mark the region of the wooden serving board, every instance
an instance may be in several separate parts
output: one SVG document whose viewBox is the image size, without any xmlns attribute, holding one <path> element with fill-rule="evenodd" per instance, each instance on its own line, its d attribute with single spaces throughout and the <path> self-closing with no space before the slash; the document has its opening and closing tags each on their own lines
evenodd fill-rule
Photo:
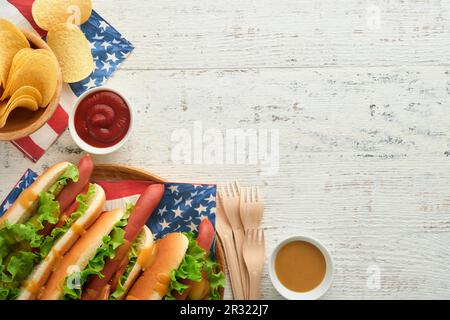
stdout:
<svg viewBox="0 0 450 320">
<path fill-rule="evenodd" d="M 125 165 L 115 164 L 102 164 L 100 165 L 95 165 L 94 170 L 92 177 L 95 180 L 106 180 L 110 181 L 131 180 L 145 180 L 160 183 L 169 182 L 154 174 L 148 172 L 144 170 Z M 221 271 L 225 274 L 225 258 L 221 243 L 218 237 L 216 237 L 216 246 L 215 257 L 220 267 Z M 222 300 L 224 296 L 224 289 L 222 288 L 220 292 L 221 296 Z"/>
</svg>

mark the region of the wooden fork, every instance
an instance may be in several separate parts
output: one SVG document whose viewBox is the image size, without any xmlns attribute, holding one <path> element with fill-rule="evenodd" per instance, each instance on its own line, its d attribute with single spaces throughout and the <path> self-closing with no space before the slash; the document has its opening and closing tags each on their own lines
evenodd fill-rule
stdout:
<svg viewBox="0 0 450 320">
<path fill-rule="evenodd" d="M 243 292 L 242 284 L 240 275 L 240 271 L 236 248 L 234 243 L 232 230 L 229 222 L 224 212 L 222 202 L 219 197 L 217 200 L 216 229 L 224 249 L 226 259 L 225 260 L 227 265 L 233 293 L 234 300 L 242 300 L 245 298 Z"/>
<path fill-rule="evenodd" d="M 249 284 L 250 282 L 249 299 L 252 300 L 259 300 L 261 295 L 260 287 L 261 279 L 265 258 L 265 240 L 264 231 L 261 227 L 257 229 L 251 229 L 247 230 L 246 238 L 244 242 L 243 248 L 243 252 L 246 265 L 249 272 Z"/>
<path fill-rule="evenodd" d="M 264 210 L 259 187 L 241 187 L 240 208 L 240 212 L 241 220 L 243 224 L 245 230 L 251 229 L 255 229 L 260 227 L 263 215 Z"/>
<path fill-rule="evenodd" d="M 249 284 L 248 279 L 248 274 L 243 257 L 242 248 L 245 236 L 243 226 L 240 217 L 240 188 L 238 182 L 220 186 L 219 191 L 219 197 L 222 202 L 225 213 L 232 228 L 238 259 L 240 270 L 240 274 L 244 296 L 244 299 L 248 299 Z"/>
</svg>

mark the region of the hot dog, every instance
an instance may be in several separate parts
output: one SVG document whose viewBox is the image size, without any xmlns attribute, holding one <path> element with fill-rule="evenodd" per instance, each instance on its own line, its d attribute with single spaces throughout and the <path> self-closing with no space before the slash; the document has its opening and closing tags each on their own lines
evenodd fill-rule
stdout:
<svg viewBox="0 0 450 320">
<path fill-rule="evenodd" d="M 206 218 L 201 222 L 199 226 L 199 230 L 197 240 L 198 245 L 206 251 L 204 252 L 208 255 L 211 249 L 214 240 L 215 234 L 214 226 L 212 224 L 208 218 Z"/>
<path fill-rule="evenodd" d="M 87 285 L 82 297 L 83 300 L 96 300 L 101 291 L 111 280 L 115 273 L 119 271 L 121 265 L 123 265 L 123 261 L 127 259 L 127 255 L 132 244 L 152 213 L 158 205 L 164 193 L 164 186 L 160 184 L 155 184 L 148 187 L 139 198 L 135 206 L 128 219 L 128 223 L 124 229 L 125 233 L 124 238 L 124 244 L 118 248 L 116 256 L 112 259 L 107 261 L 102 272 L 102 277 L 96 276 L 91 277 Z"/>
<path fill-rule="evenodd" d="M 92 175 L 93 171 L 94 165 L 91 158 L 89 154 L 87 154 L 82 157 L 77 166 L 78 172 L 78 178 L 74 180 L 68 181 L 67 185 L 65 185 L 58 195 L 56 199 L 59 204 L 59 208 L 61 213 L 60 217 L 66 218 L 72 214 L 76 210 L 77 206 L 76 198 L 78 194 L 87 192 L 89 184 L 89 181 Z M 40 231 L 40 235 L 45 236 L 49 234 L 56 224 L 50 224 L 47 220 L 44 224 L 44 228 Z M 70 213 L 69 209 L 73 210 Z"/>
<path fill-rule="evenodd" d="M 199 246 L 205 251 L 205 255 L 208 256 L 212 246 L 214 240 L 215 232 L 214 228 L 212 224 L 208 219 L 204 219 L 200 224 L 198 233 L 197 242 Z M 179 281 L 188 286 L 183 293 L 179 293 L 174 290 L 173 295 L 176 300 L 186 300 L 189 296 L 193 287 L 197 284 L 194 280 L 183 279 Z M 202 271 L 202 278 L 206 281 L 206 274 Z"/>
<path fill-rule="evenodd" d="M 28 188 L 23 191 L 15 202 L 0 220 L 0 299 L 34 299 L 39 295 L 39 290 L 45 283 L 50 273 L 58 262 L 60 256 L 64 255 L 80 236 L 79 231 L 88 228 L 97 218 L 100 214 L 105 201 L 105 193 L 99 185 L 89 184 L 93 165 L 89 155 L 83 157 L 78 166 L 73 165 L 67 162 L 59 163 L 49 168 Z M 19 264 L 22 271 L 13 275 L 9 270 L 13 270 L 11 263 Z M 19 230 L 27 230 L 27 236 L 24 240 Z"/>
<path fill-rule="evenodd" d="M 75 200 L 68 209 L 67 209 L 61 214 L 59 218 L 59 222 L 56 224 L 55 228 L 59 228 L 59 227 L 63 226 L 66 221 L 79 207 L 79 205 L 78 201 Z M 82 192 L 82 194 L 86 194 L 87 193 L 89 189 L 89 185 L 86 185 Z"/>
<path fill-rule="evenodd" d="M 126 210 L 118 209 L 113 211 L 104 213 L 100 217 L 63 258 L 58 266 L 51 276 L 40 298 L 41 300 L 81 299 L 90 288 L 86 288 L 91 273 L 95 272 L 103 272 L 100 267 L 105 265 L 106 259 L 112 259 L 117 251 L 116 246 L 124 242 L 123 233 L 123 228 L 127 218 Z M 128 253 L 127 257 L 129 263 L 123 268 L 122 263 L 117 271 L 121 273 L 116 283 L 109 282 L 93 294 L 97 300 L 118 300 L 124 297 L 135 280 L 142 271 L 145 260 L 151 255 L 153 246 L 153 236 L 148 227 L 144 226 Z M 73 286 L 74 282 L 79 285 Z"/>
<path fill-rule="evenodd" d="M 160 184 L 155 184 L 149 186 L 142 194 L 136 203 L 135 207 L 129 219 L 128 224 L 125 228 L 125 239 L 132 242 L 136 237 L 139 232 L 145 224 L 152 213 L 156 208 L 161 200 L 164 193 L 164 185 Z"/>
<path fill-rule="evenodd" d="M 57 199 L 60 207 L 60 211 L 63 212 L 67 210 L 69 206 L 73 203 L 76 197 L 88 184 L 93 173 L 94 165 L 90 155 L 86 153 L 86 155 L 82 157 L 78 164 L 79 177 L 77 181 L 70 181 L 64 188 L 58 196 Z"/>
<path fill-rule="evenodd" d="M 164 193 L 164 185 L 156 184 L 148 187 L 139 198 L 135 206 L 130 207 L 126 210 L 116 210 L 102 215 L 63 258 L 61 262 L 52 275 L 40 299 L 59 299 L 63 298 L 70 299 L 122 299 L 138 276 L 147 265 L 147 261 L 151 258 L 153 245 L 153 236 L 150 231 L 145 225 L 148 219 L 159 203 Z M 71 285 L 71 277 L 77 277 L 85 274 L 85 278 L 79 279 L 82 288 L 74 289 Z M 75 266 L 80 270 L 85 271 L 79 274 L 66 269 Z M 101 276 L 89 276 L 100 272 Z"/>
<path fill-rule="evenodd" d="M 210 221 L 206 219 L 201 223 L 197 240 L 194 240 L 194 235 L 191 233 L 172 233 L 159 240 L 156 245 L 156 255 L 155 260 L 149 268 L 145 269 L 142 275 L 135 283 L 127 296 L 126 300 L 144 300 L 181 299 L 220 299 L 219 288 L 223 287 L 225 283 L 224 273 L 217 271 L 217 264 L 211 261 L 208 255 L 214 239 L 214 229 Z M 202 250 L 206 253 L 202 256 L 198 254 L 198 250 Z M 197 289 L 197 284 L 201 284 Z M 185 270 L 189 270 L 188 274 Z"/>
<path fill-rule="evenodd" d="M 110 282 L 110 287 L 113 292 L 118 288 L 121 277 L 123 276 L 130 261 L 128 257 L 124 258 L 121 263 L 113 277 Z"/>
</svg>

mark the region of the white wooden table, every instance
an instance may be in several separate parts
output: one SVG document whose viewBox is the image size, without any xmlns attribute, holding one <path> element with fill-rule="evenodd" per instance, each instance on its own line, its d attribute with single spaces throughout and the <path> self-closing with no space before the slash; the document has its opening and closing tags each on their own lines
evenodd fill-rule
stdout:
<svg viewBox="0 0 450 320">
<path fill-rule="evenodd" d="M 417 1 L 309 0 L 184 0 L 120 1 L 94 0 L 94 7 L 135 45 L 136 50 L 108 84 L 125 92 L 138 111 L 137 127 L 131 140 L 121 151 L 111 156 L 94 158 L 98 162 L 121 162 L 144 168 L 169 179 L 205 182 L 219 182 L 234 179 L 263 186 L 266 208 L 264 221 L 270 251 L 283 237 L 305 233 L 316 237 L 331 249 L 336 265 L 336 274 L 332 288 L 324 298 L 335 299 L 362 298 L 450 298 L 450 63 L 450 2 L 441 0 Z M 204 128 L 223 130 L 237 128 L 280 129 L 280 163 L 278 175 L 263 176 L 256 165 L 205 165 L 176 164 L 171 160 L 172 134 L 178 128 L 192 129 L 196 120 L 202 121 Z M 27 167 L 40 171 L 52 163 L 63 160 L 77 161 L 81 154 L 67 132 L 35 166 L 10 144 L 1 142 L 0 193 L 3 197 Z M 270 283 L 266 267 L 263 283 L 263 299 L 281 299 Z"/>
</svg>

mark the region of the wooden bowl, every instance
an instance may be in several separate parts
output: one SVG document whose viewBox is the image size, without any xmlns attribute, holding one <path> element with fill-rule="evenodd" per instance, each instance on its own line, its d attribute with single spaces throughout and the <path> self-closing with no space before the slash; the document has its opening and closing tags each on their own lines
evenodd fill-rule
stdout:
<svg viewBox="0 0 450 320">
<path fill-rule="evenodd" d="M 95 165 L 92 177 L 93 180 L 105 180 L 109 181 L 132 180 L 146 180 L 155 182 L 159 183 L 168 182 L 160 177 L 154 174 L 145 171 L 141 169 L 136 168 L 124 165 L 114 164 L 102 164 L 100 165 Z M 221 243 L 218 237 L 216 237 L 216 247 L 215 256 L 216 260 L 220 267 L 221 271 L 225 274 L 225 258 Z M 224 295 L 224 291 L 223 287 L 220 291 L 221 299 L 223 300 Z"/>
<path fill-rule="evenodd" d="M 58 80 L 55 94 L 46 108 L 39 108 L 39 110 L 35 112 L 21 108 L 16 109 L 12 112 L 7 121 L 5 127 L 0 129 L 0 141 L 7 141 L 16 140 L 30 135 L 39 129 L 52 117 L 58 106 L 62 89 L 62 73 L 58 64 Z M 21 30 L 29 41 L 32 48 L 39 49 L 44 49 L 53 53 L 50 47 L 37 35 L 25 30 Z"/>
</svg>

